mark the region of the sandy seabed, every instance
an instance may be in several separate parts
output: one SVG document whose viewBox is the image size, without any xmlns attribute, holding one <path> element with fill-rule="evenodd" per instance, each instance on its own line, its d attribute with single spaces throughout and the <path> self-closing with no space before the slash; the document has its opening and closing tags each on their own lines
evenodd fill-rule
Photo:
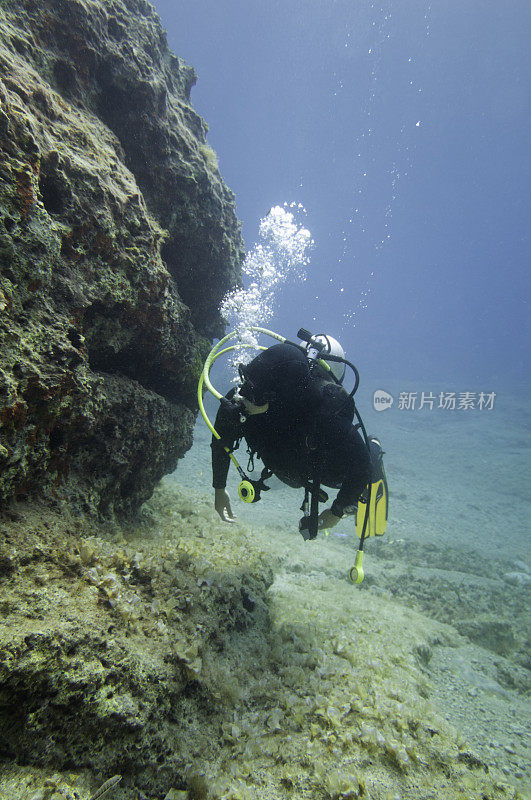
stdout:
<svg viewBox="0 0 531 800">
<path fill-rule="evenodd" d="M 104 796 L 118 800 L 281 799 L 462 800 L 526 797 L 529 791 L 529 569 L 525 527 L 529 518 L 529 463 L 522 432 L 530 420 L 515 400 L 495 416 L 446 417 L 367 413 L 367 429 L 382 436 L 391 491 L 390 520 L 386 536 L 366 544 L 364 584 L 353 587 L 346 578 L 357 548 L 352 519 L 345 519 L 327 536 L 305 543 L 297 532 L 301 494 L 274 481 L 259 504 L 247 506 L 236 500 L 236 475 L 229 473 L 237 523 L 224 525 L 212 511 L 209 434 L 198 422 L 194 446 L 172 476 L 166 477 L 137 522 L 128 526 L 77 527 L 65 512 L 55 519 L 42 509 L 20 521 L 20 510 L 3 524 L 10 551 L 0 555 L 4 588 L 0 624 L 0 665 L 2 669 L 3 751 L 0 786 L 1 800 L 89 800 L 112 774 L 123 776 Z"/>
<path fill-rule="evenodd" d="M 257 539 L 277 565 L 270 596 L 278 615 L 293 613 L 301 626 L 312 628 L 318 615 L 330 642 L 337 636 L 353 644 L 360 658 L 371 663 L 373 647 L 382 646 L 396 653 L 413 655 L 430 704 L 439 716 L 452 725 L 486 771 L 497 773 L 527 793 L 530 779 L 529 744 L 530 716 L 529 691 L 529 601 L 530 597 L 529 538 L 531 468 L 528 448 L 531 416 L 524 403 L 516 397 L 501 397 L 492 411 L 410 411 L 394 409 L 384 413 L 368 412 L 365 422 L 369 431 L 381 436 L 390 486 L 390 518 L 386 537 L 366 544 L 364 585 L 356 588 L 346 581 L 347 570 L 353 563 L 357 543 L 352 520 L 345 518 L 329 535 L 314 542 L 303 542 L 297 531 L 301 494 L 272 479 L 272 490 L 256 505 L 247 506 L 235 499 L 232 506 L 240 522 L 257 530 Z M 194 446 L 173 477 L 178 484 L 196 492 L 210 483 L 209 433 L 199 421 Z M 443 796 L 410 788 L 397 790 L 396 797 Z M 473 797 L 456 784 L 449 792 L 448 797 Z M 236 475 L 232 472 L 232 496 L 236 497 Z M 243 447 L 239 454 L 243 467 L 247 460 Z"/>
</svg>

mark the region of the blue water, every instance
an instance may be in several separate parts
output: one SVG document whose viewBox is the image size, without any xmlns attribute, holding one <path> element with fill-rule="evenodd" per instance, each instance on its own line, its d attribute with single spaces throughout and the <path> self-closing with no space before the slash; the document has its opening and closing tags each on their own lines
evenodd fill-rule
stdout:
<svg viewBox="0 0 531 800">
<path fill-rule="evenodd" d="M 293 337 L 299 324 L 333 333 L 361 368 L 387 380 L 413 382 L 422 392 L 424 380 L 460 391 L 522 392 L 529 388 L 530 317 L 528 272 L 531 259 L 529 235 L 531 164 L 529 143 L 531 54 L 528 44 L 531 8 L 527 0 L 430 3 L 426 0 L 372 2 L 293 0 L 261 3 L 244 0 L 158 0 L 155 5 L 168 32 L 170 46 L 196 68 L 199 78 L 191 99 L 210 126 L 209 141 L 218 153 L 221 172 L 235 193 L 247 247 L 257 240 L 259 220 L 275 205 L 296 201 L 307 209 L 305 222 L 316 242 L 306 284 L 288 283 L 278 295 L 272 326 Z M 294 321 L 293 304 L 301 311 Z"/>
<path fill-rule="evenodd" d="M 196 68 L 199 77 L 191 95 L 195 107 L 210 124 L 209 140 L 218 153 L 221 173 L 234 191 L 248 252 L 263 241 L 258 227 L 273 206 L 279 206 L 311 234 L 310 264 L 295 264 L 275 286 L 269 270 L 259 300 L 269 313 L 258 321 L 292 339 L 300 326 L 333 334 L 362 373 L 358 403 L 370 431 L 385 437 L 401 483 L 421 480 L 434 498 L 425 512 L 432 526 L 446 519 L 446 508 L 482 507 L 463 534 L 480 548 L 491 547 L 501 535 L 510 552 L 529 550 L 531 420 L 525 399 L 530 389 L 529 238 L 531 163 L 529 143 L 531 55 L 526 35 L 531 23 L 531 6 L 524 0 L 431 3 L 423 0 L 354 3 L 350 0 L 268 2 L 193 0 L 160 0 L 155 4 L 167 29 L 170 46 Z M 377 389 L 392 394 L 393 406 L 376 414 L 373 399 Z M 221 391 L 226 389 L 229 374 L 214 372 Z M 257 276 L 249 270 L 244 284 L 247 288 Z M 273 251 L 269 267 L 281 267 Z M 447 403 L 454 392 L 455 408 Z"/>
</svg>

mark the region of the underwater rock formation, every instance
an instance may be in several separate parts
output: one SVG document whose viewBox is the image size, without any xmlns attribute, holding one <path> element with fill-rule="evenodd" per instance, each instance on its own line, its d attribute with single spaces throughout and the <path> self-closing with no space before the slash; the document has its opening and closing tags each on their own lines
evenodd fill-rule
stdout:
<svg viewBox="0 0 531 800">
<path fill-rule="evenodd" d="M 45 488 L 48 494 L 65 497 L 80 510 L 109 514 L 135 510 L 189 447 L 196 408 L 195 384 L 209 340 L 224 327 L 217 308 L 226 290 L 237 283 L 244 251 L 232 196 L 219 175 L 215 155 L 206 142 L 206 125 L 190 106 L 190 92 L 196 73 L 169 51 L 161 24 L 152 7 L 143 0 L 108 0 L 104 2 L 4 0 L 0 18 L 0 502 Z"/>
<path fill-rule="evenodd" d="M 132 800 L 138 796 L 160 798 L 183 777 L 198 753 L 215 748 L 217 732 L 242 692 L 232 649 L 236 640 L 245 656 L 267 633 L 270 619 L 265 596 L 273 579 L 272 570 L 241 530 L 229 544 L 212 518 L 213 512 L 196 501 L 188 502 L 173 492 L 166 497 L 159 487 L 151 500 L 148 517 L 145 511 L 131 524 L 113 526 L 120 543 L 110 543 L 107 527 L 89 519 L 36 508 L 29 504 L 25 511 L 26 530 L 11 511 L 0 521 L 0 750 L 4 769 L 0 769 L 0 798 L 51 798 L 35 786 L 25 794 L 21 783 L 8 792 L 10 768 L 22 780 L 18 764 L 29 766 L 32 780 L 38 779 L 38 768 L 45 770 L 48 788 L 54 778 L 57 800 L 92 797 L 83 775 L 75 792 L 55 771 L 72 769 L 107 776 L 108 771 L 133 775 L 129 792 L 117 796 Z"/>
</svg>

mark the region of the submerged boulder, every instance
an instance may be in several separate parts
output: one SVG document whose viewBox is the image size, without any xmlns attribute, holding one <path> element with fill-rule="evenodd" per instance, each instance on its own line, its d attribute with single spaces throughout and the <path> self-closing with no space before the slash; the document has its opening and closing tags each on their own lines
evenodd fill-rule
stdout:
<svg viewBox="0 0 531 800">
<path fill-rule="evenodd" d="M 195 386 L 209 340 L 224 328 L 218 309 L 223 293 L 238 282 L 243 247 L 232 194 L 220 178 L 215 155 L 206 142 L 206 125 L 189 104 L 196 73 L 168 49 L 165 34 L 152 7 L 143 0 L 55 0 L 51 2 L 3 0 L 0 19 L 0 503 L 44 489 L 50 495 L 68 499 L 81 509 L 105 514 L 135 510 L 189 447 L 196 409 Z"/>
</svg>

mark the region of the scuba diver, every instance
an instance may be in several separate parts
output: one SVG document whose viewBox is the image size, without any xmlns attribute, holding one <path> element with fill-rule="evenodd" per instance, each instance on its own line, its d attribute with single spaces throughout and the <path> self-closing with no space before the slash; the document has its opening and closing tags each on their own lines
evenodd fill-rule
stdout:
<svg viewBox="0 0 531 800">
<path fill-rule="evenodd" d="M 363 541 L 367 536 L 382 535 L 385 529 L 388 508 L 387 487 L 380 443 L 375 437 L 368 437 L 353 400 L 359 381 L 357 369 L 346 359 L 342 346 L 331 336 L 322 333 L 314 336 L 303 328 L 298 333 L 300 345 L 262 328 L 253 328 L 276 338 L 281 342 L 261 351 L 250 363 L 238 366 L 240 382 L 223 397 L 213 390 L 221 404 L 213 427 L 205 415 L 201 399 L 203 378 L 212 392 L 208 375 L 212 361 L 224 351 L 220 348 L 232 333 L 216 345 L 206 364 L 199 388 L 201 410 L 212 432 L 212 466 L 215 509 L 224 522 L 234 522 L 230 498 L 225 485 L 231 459 L 243 479 L 239 489 L 240 498 L 246 502 L 257 502 L 262 491 L 270 490 L 265 481 L 274 475 L 291 488 L 304 488 L 303 515 L 298 528 L 304 539 L 314 539 L 319 530 L 333 528 L 345 514 L 357 513 L 359 503 L 363 513 L 359 513 L 356 525 L 361 542 L 353 575 L 348 575 L 354 583 L 363 580 L 362 557 Z M 249 458 L 248 470 L 254 471 L 254 456 L 259 457 L 264 466 L 259 480 L 250 480 L 232 455 L 242 440 L 246 441 Z M 343 385 L 346 364 L 353 369 L 356 377 L 354 388 L 349 394 Z M 321 485 L 339 490 L 331 505 L 319 513 L 317 504 L 329 500 Z"/>
</svg>

